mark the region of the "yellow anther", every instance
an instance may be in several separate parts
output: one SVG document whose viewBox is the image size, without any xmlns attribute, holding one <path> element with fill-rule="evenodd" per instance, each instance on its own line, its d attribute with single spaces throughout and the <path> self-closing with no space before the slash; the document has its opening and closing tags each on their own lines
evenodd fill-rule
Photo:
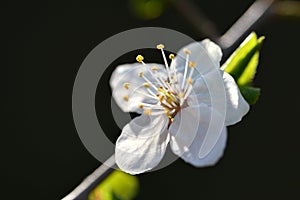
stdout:
<svg viewBox="0 0 300 200">
<path fill-rule="evenodd" d="M 145 105 L 141 104 L 140 103 L 139 108 L 143 109 L 145 107 L 143 106 Z"/>
<path fill-rule="evenodd" d="M 189 49 L 184 49 L 184 52 L 189 55 L 191 54 L 191 51 L 187 50 Z"/>
<path fill-rule="evenodd" d="M 180 92 L 178 95 L 179 98 L 183 98 L 184 97 L 184 93 Z"/>
<path fill-rule="evenodd" d="M 169 57 L 169 59 L 174 59 L 175 57 L 175 55 L 174 54 L 170 54 Z"/>
<path fill-rule="evenodd" d="M 170 76 L 170 79 L 174 79 L 174 76 Z"/>
<path fill-rule="evenodd" d="M 163 49 L 164 47 L 164 45 L 162 44 L 160 44 L 156 46 L 158 50 L 159 49 Z"/>
<path fill-rule="evenodd" d="M 165 91 L 164 91 L 162 86 L 161 85 L 158 89 L 158 92 L 165 93 Z"/>
<path fill-rule="evenodd" d="M 128 83 L 124 83 L 123 86 L 125 89 L 129 89 L 129 85 L 131 84 Z"/>
<path fill-rule="evenodd" d="M 144 76 L 143 75 L 143 72 L 139 72 L 138 75 L 140 77 Z"/>
<path fill-rule="evenodd" d="M 144 109 L 144 114 L 149 115 L 151 114 L 151 110 L 150 109 L 146 109 L 145 111 Z"/>
<path fill-rule="evenodd" d="M 139 63 L 143 62 L 144 58 L 142 55 L 138 55 L 136 58 L 137 62 L 141 62 Z"/>
<path fill-rule="evenodd" d="M 191 85 L 193 82 L 192 78 L 188 78 L 187 83 Z"/>
<path fill-rule="evenodd" d="M 159 100 L 161 103 L 164 99 L 164 96 L 162 95 L 159 96 Z"/>
<path fill-rule="evenodd" d="M 123 98 L 124 101 L 128 101 L 129 99 L 129 98 L 126 94 Z"/>
<path fill-rule="evenodd" d="M 143 86 L 146 88 L 150 88 L 150 84 L 148 83 L 143 83 Z"/>
<path fill-rule="evenodd" d="M 151 68 L 153 71 L 157 71 L 158 69 L 158 67 L 154 66 Z"/>
<path fill-rule="evenodd" d="M 195 67 L 196 63 L 194 62 L 190 62 L 189 65 L 191 68 Z"/>
</svg>

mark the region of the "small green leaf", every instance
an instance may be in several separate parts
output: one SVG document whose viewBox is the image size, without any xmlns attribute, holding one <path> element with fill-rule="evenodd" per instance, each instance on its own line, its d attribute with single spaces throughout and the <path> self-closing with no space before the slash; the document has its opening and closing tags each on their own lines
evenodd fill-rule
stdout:
<svg viewBox="0 0 300 200">
<path fill-rule="evenodd" d="M 237 83 L 240 89 L 242 94 L 249 104 L 254 104 L 258 99 L 260 92 L 259 88 L 250 87 L 251 84 L 256 72 L 259 61 L 259 55 L 261 47 L 265 38 L 263 37 L 257 38 L 256 33 L 252 32 L 237 49 L 223 65 L 221 68 L 222 69 L 233 77 Z"/>
<path fill-rule="evenodd" d="M 259 61 L 259 51 L 265 38 L 266 37 L 260 37 L 257 41 L 256 48 L 255 46 L 256 51 L 249 61 L 246 67 L 240 76 L 237 81 L 238 85 L 241 86 L 249 85 L 252 81 L 255 75 L 256 71 Z"/>
<path fill-rule="evenodd" d="M 255 48 L 257 44 L 257 36 L 253 31 L 244 41 L 239 47 L 230 57 L 224 64 L 222 67 L 223 70 L 232 75 L 236 81 L 240 76 L 244 70 L 254 54 L 255 54 L 256 50 Z"/>
<path fill-rule="evenodd" d="M 139 189 L 139 185 L 137 177 L 127 174 L 118 170 L 117 170 L 111 173 L 102 183 L 101 183 L 91 192 L 89 196 L 89 200 L 130 200 L 134 199 L 137 194 Z"/>
<path fill-rule="evenodd" d="M 251 105 L 255 104 L 257 101 L 260 95 L 260 88 L 253 87 L 249 86 L 244 86 L 240 88 L 240 90 L 243 96 L 247 102 Z"/>
</svg>

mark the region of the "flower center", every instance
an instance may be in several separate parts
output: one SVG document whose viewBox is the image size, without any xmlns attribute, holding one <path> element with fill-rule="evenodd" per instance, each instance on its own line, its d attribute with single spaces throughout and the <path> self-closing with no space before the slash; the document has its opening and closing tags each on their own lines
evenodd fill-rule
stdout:
<svg viewBox="0 0 300 200">
<path fill-rule="evenodd" d="M 144 58 L 141 54 L 136 57 L 137 61 L 145 66 L 147 71 L 140 71 L 137 75 L 145 81 L 142 86 L 146 89 L 147 94 L 144 95 L 151 98 L 157 100 L 157 104 L 150 104 L 142 102 L 140 103 L 139 108 L 144 110 L 144 114 L 151 115 L 155 115 L 166 114 L 169 118 L 171 122 L 177 113 L 186 105 L 186 100 L 192 89 L 193 81 L 192 76 L 194 71 L 195 63 L 189 61 L 189 55 L 192 53 L 186 49 L 184 51 L 186 55 L 184 70 L 184 72 L 178 73 L 176 67 L 169 67 L 163 48 L 165 46 L 161 44 L 157 45 L 157 49 L 161 50 L 163 58 L 165 65 L 165 69 L 166 75 L 158 72 L 159 68 L 157 66 L 153 66 L 149 67 L 143 62 Z M 124 88 L 129 90 L 129 83 L 124 83 Z M 172 61 L 175 57 L 174 54 L 170 54 L 169 57 Z M 127 101 L 129 100 L 129 96 L 124 96 L 123 100 Z M 149 80 L 156 80 L 154 82 Z"/>
</svg>

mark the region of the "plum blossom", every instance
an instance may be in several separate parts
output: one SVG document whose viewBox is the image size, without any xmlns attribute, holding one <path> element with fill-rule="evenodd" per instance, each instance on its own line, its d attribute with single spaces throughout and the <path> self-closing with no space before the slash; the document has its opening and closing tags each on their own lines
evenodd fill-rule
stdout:
<svg viewBox="0 0 300 200">
<path fill-rule="evenodd" d="M 198 167 L 213 166 L 222 156 L 226 145 L 227 135 L 226 126 L 237 123 L 249 111 L 249 106 L 242 96 L 233 78 L 228 74 L 219 68 L 222 55 L 221 49 L 214 43 L 207 39 L 200 42 L 194 42 L 182 48 L 176 55 L 172 54 L 166 55 L 163 44 L 157 45 L 163 56 L 164 64 L 144 63 L 144 57 L 140 55 L 136 56 L 137 63 L 120 65 L 113 73 L 110 82 L 113 97 L 120 108 L 125 112 L 135 112 L 141 114 L 124 127 L 116 143 L 115 154 L 116 163 L 121 170 L 131 174 L 138 174 L 151 170 L 159 164 L 163 157 L 169 142 L 172 151 L 186 162 Z M 225 100 L 224 104 L 226 108 L 226 112 L 212 106 L 212 94 L 217 94 L 225 92 Z M 208 130 L 213 114 L 217 117 L 221 129 L 216 129 L 219 133 L 219 137 L 213 138 Z M 213 144 L 211 150 L 204 156 L 199 156 L 200 148 L 208 141 Z M 213 85 L 216 79 L 221 79 L 223 84 L 222 88 Z M 206 85 L 208 81 L 212 84 L 211 88 Z M 171 65 L 167 62 L 171 58 Z"/>
</svg>

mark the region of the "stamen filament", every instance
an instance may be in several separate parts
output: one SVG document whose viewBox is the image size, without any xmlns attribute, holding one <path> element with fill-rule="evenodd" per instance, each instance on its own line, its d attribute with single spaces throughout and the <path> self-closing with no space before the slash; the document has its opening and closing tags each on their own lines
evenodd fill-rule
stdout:
<svg viewBox="0 0 300 200">
<path fill-rule="evenodd" d="M 190 83 L 189 82 L 191 79 L 192 81 L 192 76 L 194 71 L 194 67 L 192 67 L 188 77 L 187 79 L 187 83 L 184 89 L 184 92 L 186 92 L 186 90 L 187 90 Z"/>
<path fill-rule="evenodd" d="M 164 108 L 159 104 L 151 104 L 142 102 L 141 105 L 143 105 L 143 107 L 151 108 L 155 109 L 159 109 L 164 110 Z"/>
<path fill-rule="evenodd" d="M 164 47 L 164 45 L 160 44 L 161 45 L 157 45 L 157 49 L 160 49 L 162 54 L 166 69 L 169 81 L 170 79 L 170 71 L 168 63 L 163 49 Z"/>
<path fill-rule="evenodd" d="M 192 88 L 192 85 L 188 85 L 188 88 L 183 99 L 182 103 L 183 105 L 183 101 L 184 103 L 186 99 L 189 95 L 192 90 L 193 86 Z"/>
<path fill-rule="evenodd" d="M 134 91 L 144 96 L 146 96 L 153 99 L 158 100 L 157 96 L 153 94 L 152 95 L 139 91 Z"/>
<path fill-rule="evenodd" d="M 159 115 L 166 114 L 166 111 L 160 111 L 158 112 L 150 113 L 150 115 L 154 116 Z"/>
<path fill-rule="evenodd" d="M 186 54 L 186 60 L 184 72 L 183 79 L 181 87 L 182 91 L 184 88 L 184 87 L 186 79 L 188 67 L 189 59 L 189 54 Z"/>
<path fill-rule="evenodd" d="M 163 87 L 167 87 L 167 85 L 166 84 L 156 72 L 156 69 L 153 73 L 150 69 L 147 68 L 147 69 L 152 76 L 156 79 L 156 81 L 163 85 L 165 86 Z"/>
<path fill-rule="evenodd" d="M 158 88 L 150 81 L 149 80 L 147 77 L 146 78 L 144 74 L 142 77 L 147 83 L 148 83 L 156 90 L 158 90 Z"/>
</svg>

